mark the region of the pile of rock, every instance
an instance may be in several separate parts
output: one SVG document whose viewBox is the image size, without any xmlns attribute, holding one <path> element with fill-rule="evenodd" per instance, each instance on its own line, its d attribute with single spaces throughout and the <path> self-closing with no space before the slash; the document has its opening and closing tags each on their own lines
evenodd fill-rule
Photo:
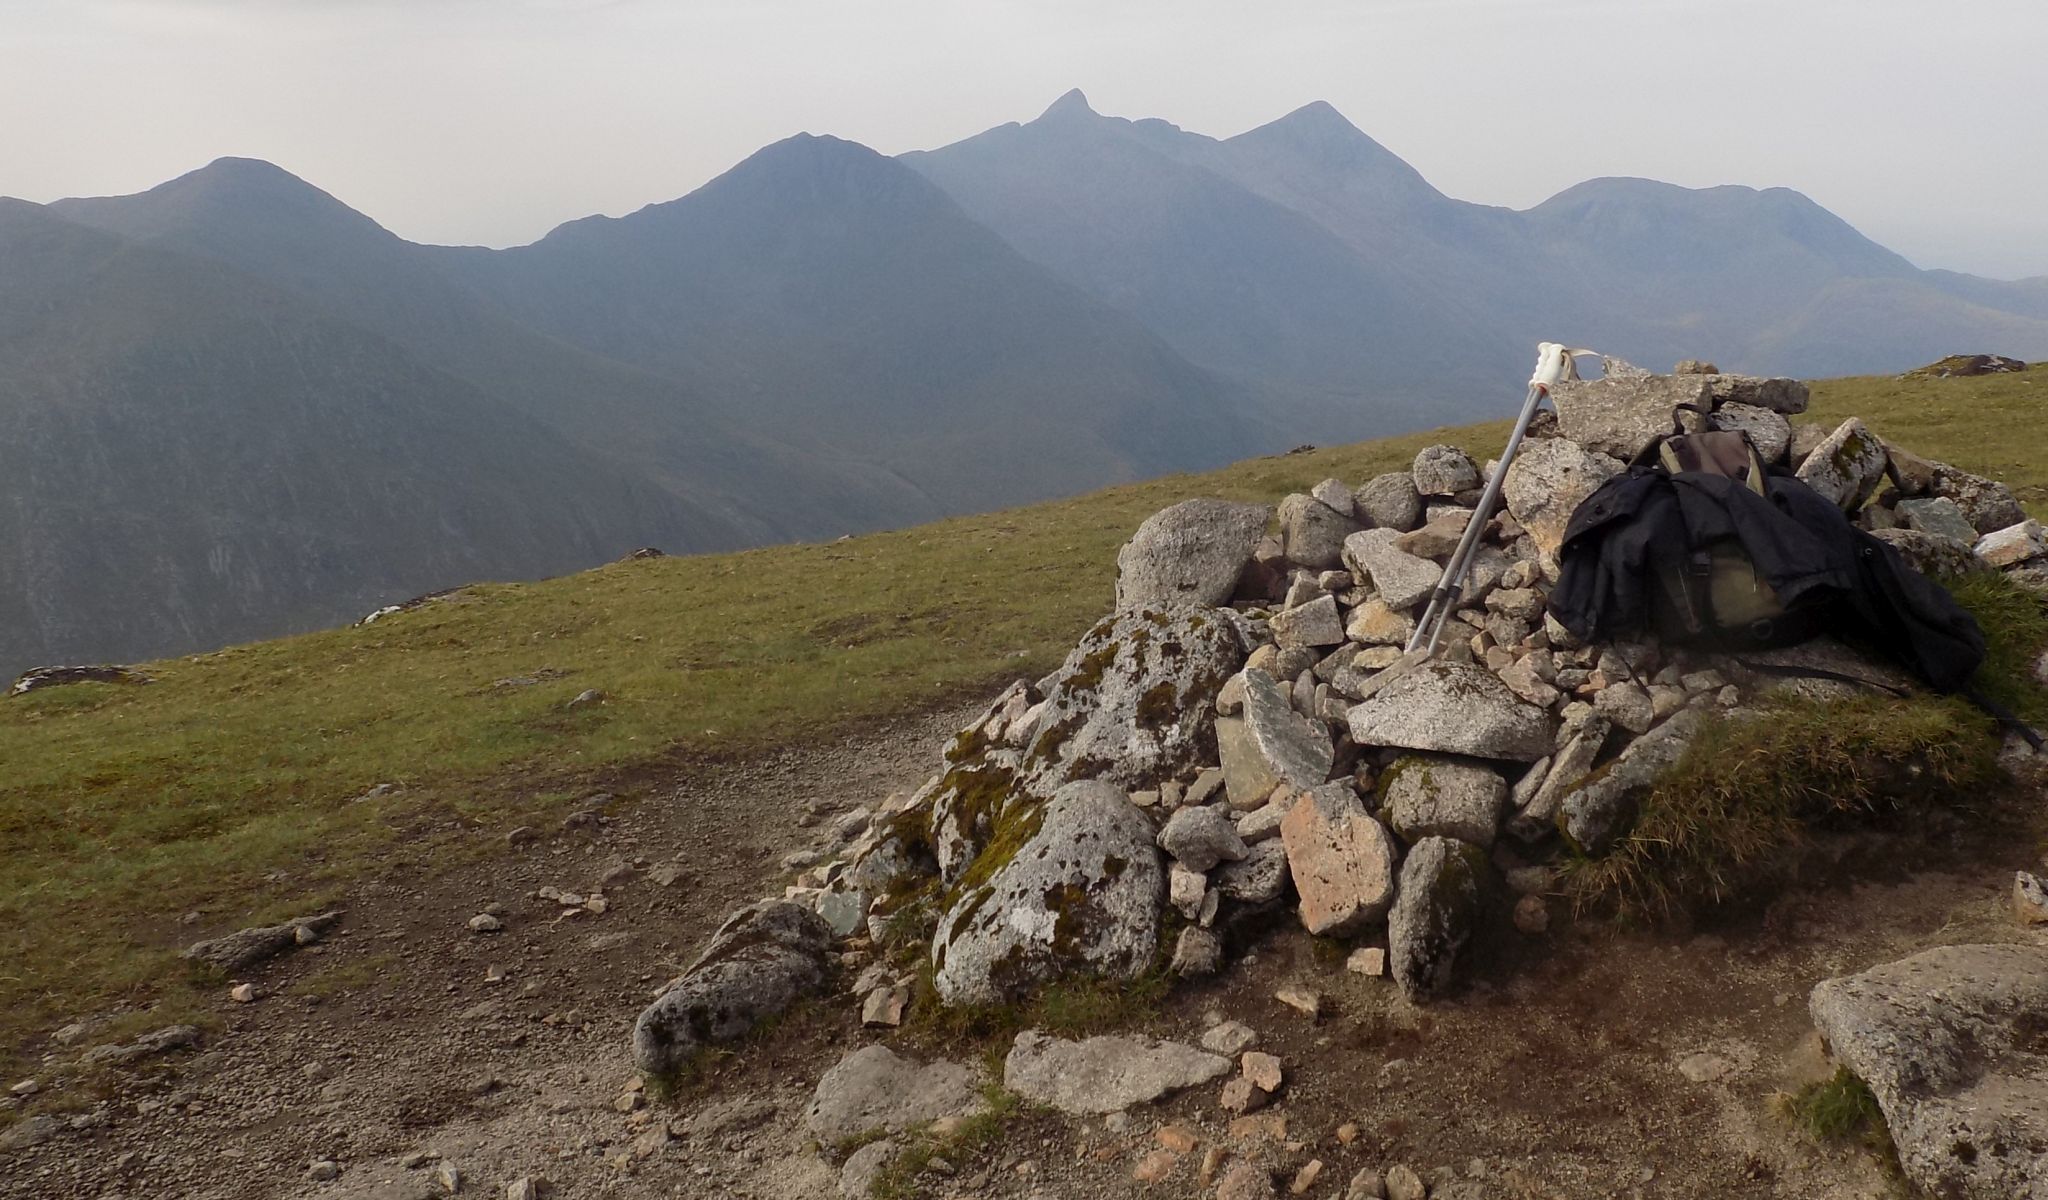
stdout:
<svg viewBox="0 0 2048 1200">
<path fill-rule="evenodd" d="M 1685 415 L 1707 411 L 1930 570 L 1995 567 L 2048 589 L 2048 538 L 2004 486 L 1889 447 L 1853 418 L 1831 429 L 1792 423 L 1808 401 L 1800 383 L 1705 372 L 1656 377 L 1612 361 L 1602 381 L 1565 383 L 1503 479 L 1504 510 L 1491 517 L 1436 660 L 1404 664 L 1403 649 L 1493 470 L 1451 446 L 1429 446 L 1407 469 L 1353 486 L 1333 479 L 1271 507 L 1204 499 L 1182 502 L 1146 520 L 1120 554 L 1116 606 L 1044 680 L 1014 683 L 948 746 L 940 772 L 915 794 L 881 806 L 839 857 L 807 869 L 787 895 L 832 939 L 922 940 L 943 1002 L 1009 1002 L 1066 973 L 1130 979 L 1168 961 L 1185 976 L 1216 971 L 1227 951 L 1291 910 L 1311 933 L 1385 947 L 1388 974 L 1414 999 L 1442 990 L 1493 898 L 1514 893 L 1515 924 L 1532 934 L 1545 927 L 1551 860 L 1566 850 L 1599 855 L 1624 833 L 1649 785 L 1680 757 L 1710 711 L 1736 707 L 1771 681 L 1717 657 L 1636 641 L 1581 646 L 1545 612 L 1563 532 L 1576 506 Z"/>
</svg>

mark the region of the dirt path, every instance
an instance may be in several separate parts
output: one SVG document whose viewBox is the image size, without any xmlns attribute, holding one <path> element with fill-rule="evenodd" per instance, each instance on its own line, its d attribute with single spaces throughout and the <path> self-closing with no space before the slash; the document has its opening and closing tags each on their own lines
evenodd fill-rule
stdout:
<svg viewBox="0 0 2048 1200">
<path fill-rule="evenodd" d="M 245 1006 L 221 1000 L 225 1027 L 200 1052 L 107 1097 L 95 1126 L 0 1159 L 0 1197 L 406 1199 L 440 1195 L 440 1164 L 460 1170 L 460 1195 L 500 1196 L 519 1177 L 547 1179 L 558 1197 L 836 1197 L 837 1173 L 811 1147 L 800 1117 L 816 1078 L 862 1037 L 850 998 L 839 997 L 735 1055 L 676 1107 L 645 1107 L 631 1090 L 630 1021 L 730 909 L 776 889 L 788 851 L 823 841 L 832 816 L 919 783 L 967 712 L 946 712 L 764 762 L 696 771 L 652 798 L 444 873 L 398 868 L 357 891 L 339 934 L 254 976 L 265 997 Z M 1279 1104 L 1233 1131 L 1210 1086 L 1112 1123 L 1026 1115 L 989 1154 L 929 1183 L 930 1196 L 1058 1198 L 1198 1195 L 1199 1150 L 1173 1162 L 1160 1183 L 1135 1183 L 1131 1172 L 1166 1121 L 1288 1177 L 1313 1158 L 1325 1165 L 1309 1195 L 1339 1197 L 1354 1170 L 1400 1163 L 1455 1174 L 1469 1195 L 1513 1197 L 1858 1197 L 1887 1195 L 1887 1181 L 1865 1154 L 1812 1147 L 1769 1113 L 1768 1099 L 1821 1069 L 1804 998 L 1816 980 L 1937 943 L 2019 936 L 2003 914 L 2004 889 L 2035 848 L 2016 845 L 2002 862 L 1790 897 L 1742 926 L 1683 938 L 1623 936 L 1589 925 L 1489 946 L 1484 981 L 1450 1002 L 1417 1011 L 1288 927 L 1214 981 L 1179 990 L 1146 1032 L 1191 1040 L 1223 1016 L 1249 1023 L 1290 1072 Z M 589 893 L 605 880 L 606 912 L 566 917 L 538 888 Z M 1324 1012 L 1313 1021 L 1273 999 L 1289 983 L 1320 992 Z M 503 932 L 472 934 L 469 917 L 502 904 Z M 331 1182 L 308 1175 L 318 1160 L 339 1167 Z"/>
</svg>

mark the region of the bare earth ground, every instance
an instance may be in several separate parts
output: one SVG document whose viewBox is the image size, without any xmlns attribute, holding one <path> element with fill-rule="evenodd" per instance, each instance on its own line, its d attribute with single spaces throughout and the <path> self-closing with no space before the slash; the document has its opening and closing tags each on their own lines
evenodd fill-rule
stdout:
<svg viewBox="0 0 2048 1200">
<path fill-rule="evenodd" d="M 347 919 L 329 940 L 256 970 L 254 1004 L 219 1003 L 224 1027 L 190 1053 L 103 1088 L 94 1126 L 0 1159 L 0 1198 L 307 1197 L 317 1200 L 395 1200 L 433 1195 L 440 1161 L 459 1167 L 462 1195 L 499 1196 L 519 1176 L 546 1179 L 557 1197 L 836 1197 L 838 1177 L 801 1126 L 816 1077 L 863 1040 L 854 999 L 840 993 L 725 1060 L 675 1105 L 632 1108 L 629 1027 L 639 1009 L 732 908 L 780 888 L 782 855 L 821 840 L 832 815 L 918 784 L 970 710 L 911 717 L 868 735 L 742 765 L 697 769 L 604 818 L 443 870 L 396 867 L 346 898 Z M 1804 1001 L 1815 981 L 1939 943 L 2021 937 L 2004 912 L 2012 868 L 2035 861 L 2039 846 L 2015 843 L 1957 866 L 1789 896 L 1762 913 L 1709 933 L 1630 935 L 1560 920 L 1540 939 L 1508 934 L 1487 947 L 1475 987 L 1421 1011 L 1284 925 L 1215 981 L 1179 988 L 1146 1032 L 1191 1040 L 1223 1016 L 1246 1022 L 1288 1067 L 1288 1088 L 1272 1108 L 1233 1132 L 1210 1084 L 1114 1123 L 1026 1112 L 987 1153 L 927 1182 L 932 1197 L 1198 1196 L 1198 1149 L 1157 1183 L 1135 1183 L 1131 1171 L 1165 1122 L 1187 1123 L 1207 1145 L 1271 1165 L 1283 1183 L 1312 1158 L 1325 1166 L 1308 1195 L 1337 1197 L 1360 1166 L 1452 1170 L 1487 1197 L 1878 1197 L 1894 1187 L 1865 1152 L 1812 1145 L 1771 1112 L 1768 1099 L 1824 1072 Z M 588 892 L 614 867 L 639 861 L 629 880 L 606 887 L 609 911 L 563 920 L 536 888 Z M 1289 983 L 1319 991 L 1324 1012 L 1313 1021 L 1272 998 Z M 488 904 L 504 905 L 504 933 L 475 935 L 465 923 Z M 314 1181 L 307 1167 L 324 1158 L 340 1164 L 337 1180 Z"/>
</svg>

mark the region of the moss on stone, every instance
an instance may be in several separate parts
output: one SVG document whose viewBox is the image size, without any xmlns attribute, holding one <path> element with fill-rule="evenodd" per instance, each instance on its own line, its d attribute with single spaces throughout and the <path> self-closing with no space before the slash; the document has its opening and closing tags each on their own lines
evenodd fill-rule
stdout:
<svg viewBox="0 0 2048 1200">
<path fill-rule="evenodd" d="M 1140 697 L 1135 710 L 1135 720 L 1139 727 L 1147 729 L 1157 729 L 1172 722 L 1179 714 L 1181 703 L 1175 687 L 1171 682 L 1162 682 L 1149 689 Z"/>
</svg>

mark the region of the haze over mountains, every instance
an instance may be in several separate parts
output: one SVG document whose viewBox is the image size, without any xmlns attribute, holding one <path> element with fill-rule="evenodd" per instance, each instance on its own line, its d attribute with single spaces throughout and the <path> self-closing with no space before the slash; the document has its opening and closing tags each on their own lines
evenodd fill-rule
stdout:
<svg viewBox="0 0 2048 1200">
<path fill-rule="evenodd" d="M 2008 283 L 1915 268 L 1796 192 L 1593 179 L 1523 213 L 1450 199 L 1323 103 L 1227 140 L 1096 114 L 1076 91 L 1035 120 L 894 160 L 840 139 L 802 135 L 771 145 L 694 193 L 623 217 L 574 220 L 533 245 L 505 250 L 414 245 L 269 163 L 228 158 L 135 196 L 0 205 L 0 560 L 16 565 L 0 601 L 0 671 L 57 661 L 139 659 L 329 624 L 440 586 L 577 570 L 649 543 L 682 553 L 836 535 L 1037 499 L 1314 442 L 1348 440 L 1502 412 L 1519 393 L 1536 340 L 1562 339 L 1653 365 L 1703 355 L 1730 369 L 1811 376 L 1900 370 L 1955 351 L 2048 356 L 2048 279 Z"/>
</svg>

